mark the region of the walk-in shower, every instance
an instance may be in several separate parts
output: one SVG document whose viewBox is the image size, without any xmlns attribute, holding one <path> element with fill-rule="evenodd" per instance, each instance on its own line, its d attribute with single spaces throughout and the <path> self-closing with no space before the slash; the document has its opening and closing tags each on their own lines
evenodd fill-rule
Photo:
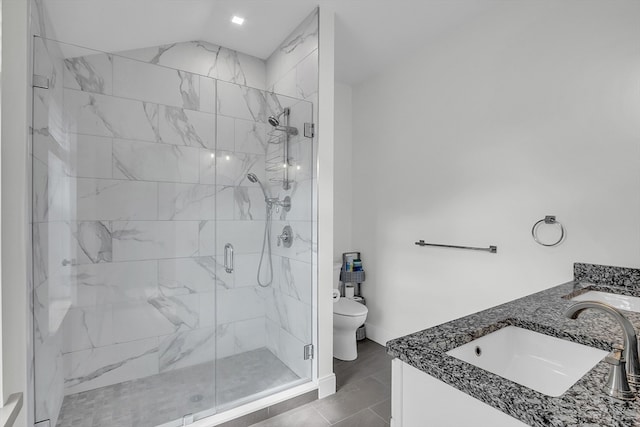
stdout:
<svg viewBox="0 0 640 427">
<path fill-rule="evenodd" d="M 35 37 L 34 73 L 49 85 L 34 88 L 32 176 L 35 388 L 35 419 L 53 426 L 178 426 L 311 381 L 313 361 L 305 359 L 304 348 L 312 343 L 313 213 L 313 141 L 297 131 L 313 120 L 312 104 L 306 101 L 244 84 L 249 78 L 265 70 L 264 61 L 202 42 L 186 43 L 114 53 L 101 52 Z M 237 72 L 226 77 L 224 71 L 238 66 L 255 66 L 240 79 Z M 226 247 L 233 247 L 233 258 L 223 262 Z M 221 64 L 222 57 L 234 65 Z"/>
</svg>

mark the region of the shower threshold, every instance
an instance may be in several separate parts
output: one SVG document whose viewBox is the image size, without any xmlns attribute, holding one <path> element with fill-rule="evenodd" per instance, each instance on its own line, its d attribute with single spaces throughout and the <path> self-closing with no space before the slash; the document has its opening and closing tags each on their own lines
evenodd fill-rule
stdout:
<svg viewBox="0 0 640 427">
<path fill-rule="evenodd" d="M 298 384 L 301 378 L 291 370 L 266 348 L 261 348 L 210 362 L 166 372 L 151 376 L 65 396 L 56 427 L 86 426 L 97 427 L 125 426 L 138 427 L 152 427 L 178 419 L 187 414 L 208 411 L 217 407 L 218 411 L 229 409 L 261 396 L 284 389 L 290 384 Z"/>
</svg>

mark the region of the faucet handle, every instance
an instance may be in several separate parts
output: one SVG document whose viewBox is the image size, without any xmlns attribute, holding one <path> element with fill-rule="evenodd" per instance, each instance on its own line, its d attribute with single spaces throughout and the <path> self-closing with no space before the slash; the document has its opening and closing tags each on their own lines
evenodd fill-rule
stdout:
<svg viewBox="0 0 640 427">
<path fill-rule="evenodd" d="M 608 379 L 604 390 L 606 394 L 616 399 L 627 401 L 635 399 L 635 394 L 630 387 L 627 378 L 625 366 L 625 359 L 623 353 L 624 347 L 620 345 L 614 345 L 612 352 L 605 357 L 605 362 L 611 365 Z"/>
<path fill-rule="evenodd" d="M 277 245 L 280 246 L 282 242 L 282 244 L 285 248 L 289 248 L 292 246 L 293 238 L 294 238 L 293 233 L 291 226 L 287 225 L 283 228 L 282 234 L 278 236 L 277 237 Z"/>
<path fill-rule="evenodd" d="M 621 345 L 617 344 L 613 346 L 613 350 L 606 356 L 604 360 L 609 364 L 614 366 L 618 366 L 621 364 L 625 364 L 625 360 L 623 355 L 624 347 Z"/>
</svg>

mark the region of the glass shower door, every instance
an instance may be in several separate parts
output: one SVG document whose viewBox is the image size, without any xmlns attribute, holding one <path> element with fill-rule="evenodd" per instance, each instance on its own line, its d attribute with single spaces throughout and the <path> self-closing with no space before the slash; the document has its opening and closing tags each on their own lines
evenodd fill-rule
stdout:
<svg viewBox="0 0 640 427">
<path fill-rule="evenodd" d="M 155 64 L 147 52 L 106 53 L 35 37 L 32 169 L 33 296 L 36 422 L 49 421 L 52 426 L 182 425 L 184 420 L 202 417 L 310 380 L 313 362 L 305 355 L 312 341 L 312 262 L 313 160 L 312 139 L 305 134 L 305 125 L 312 122 L 312 103 Z"/>
<path fill-rule="evenodd" d="M 309 380 L 312 372 L 311 358 L 305 358 L 305 347 L 312 343 L 312 224 L 312 139 L 305 135 L 305 124 L 312 123 L 312 103 L 223 81 L 217 81 L 217 132 L 215 157 L 217 194 L 216 213 L 216 258 L 219 262 L 216 301 L 216 404 L 221 411 Z"/>
<path fill-rule="evenodd" d="M 74 168 L 74 154 L 71 148 L 75 141 L 66 131 L 64 124 L 61 86 L 62 62 L 56 60 L 59 48 L 56 44 L 40 39 L 35 39 L 34 52 L 36 59 L 34 63 L 34 74 L 47 77 L 36 82 L 33 91 L 32 156 L 32 201 L 31 206 L 33 286 L 33 334 L 36 402 L 35 406 L 36 420 L 49 419 L 55 424 L 64 396 L 64 355 L 66 318 L 75 315 L 72 298 L 72 289 L 77 285 L 72 265 L 79 259 L 83 259 L 87 254 L 79 254 L 77 246 L 73 242 L 73 235 L 84 232 L 76 220 L 76 183 L 68 178 Z"/>
<path fill-rule="evenodd" d="M 48 420 L 52 426 L 92 425 L 99 426 L 154 426 L 166 423 L 181 425 L 183 416 L 215 408 L 215 313 L 216 260 L 208 248 L 213 240 L 200 239 L 204 225 L 215 220 L 215 187 L 201 168 L 202 159 L 215 147 L 214 79 L 113 54 L 84 49 L 36 37 L 34 67 L 35 78 L 32 164 L 35 390 L 36 422 Z"/>
</svg>

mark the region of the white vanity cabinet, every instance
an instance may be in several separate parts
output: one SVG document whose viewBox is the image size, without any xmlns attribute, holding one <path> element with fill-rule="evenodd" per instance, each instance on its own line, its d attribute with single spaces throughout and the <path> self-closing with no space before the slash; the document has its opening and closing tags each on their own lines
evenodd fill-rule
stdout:
<svg viewBox="0 0 640 427">
<path fill-rule="evenodd" d="M 521 427 L 527 425 L 520 421 L 460 391 L 403 362 L 396 358 L 392 363 L 392 402 L 390 427 L 457 427 L 474 426 L 509 427 Z"/>
</svg>

